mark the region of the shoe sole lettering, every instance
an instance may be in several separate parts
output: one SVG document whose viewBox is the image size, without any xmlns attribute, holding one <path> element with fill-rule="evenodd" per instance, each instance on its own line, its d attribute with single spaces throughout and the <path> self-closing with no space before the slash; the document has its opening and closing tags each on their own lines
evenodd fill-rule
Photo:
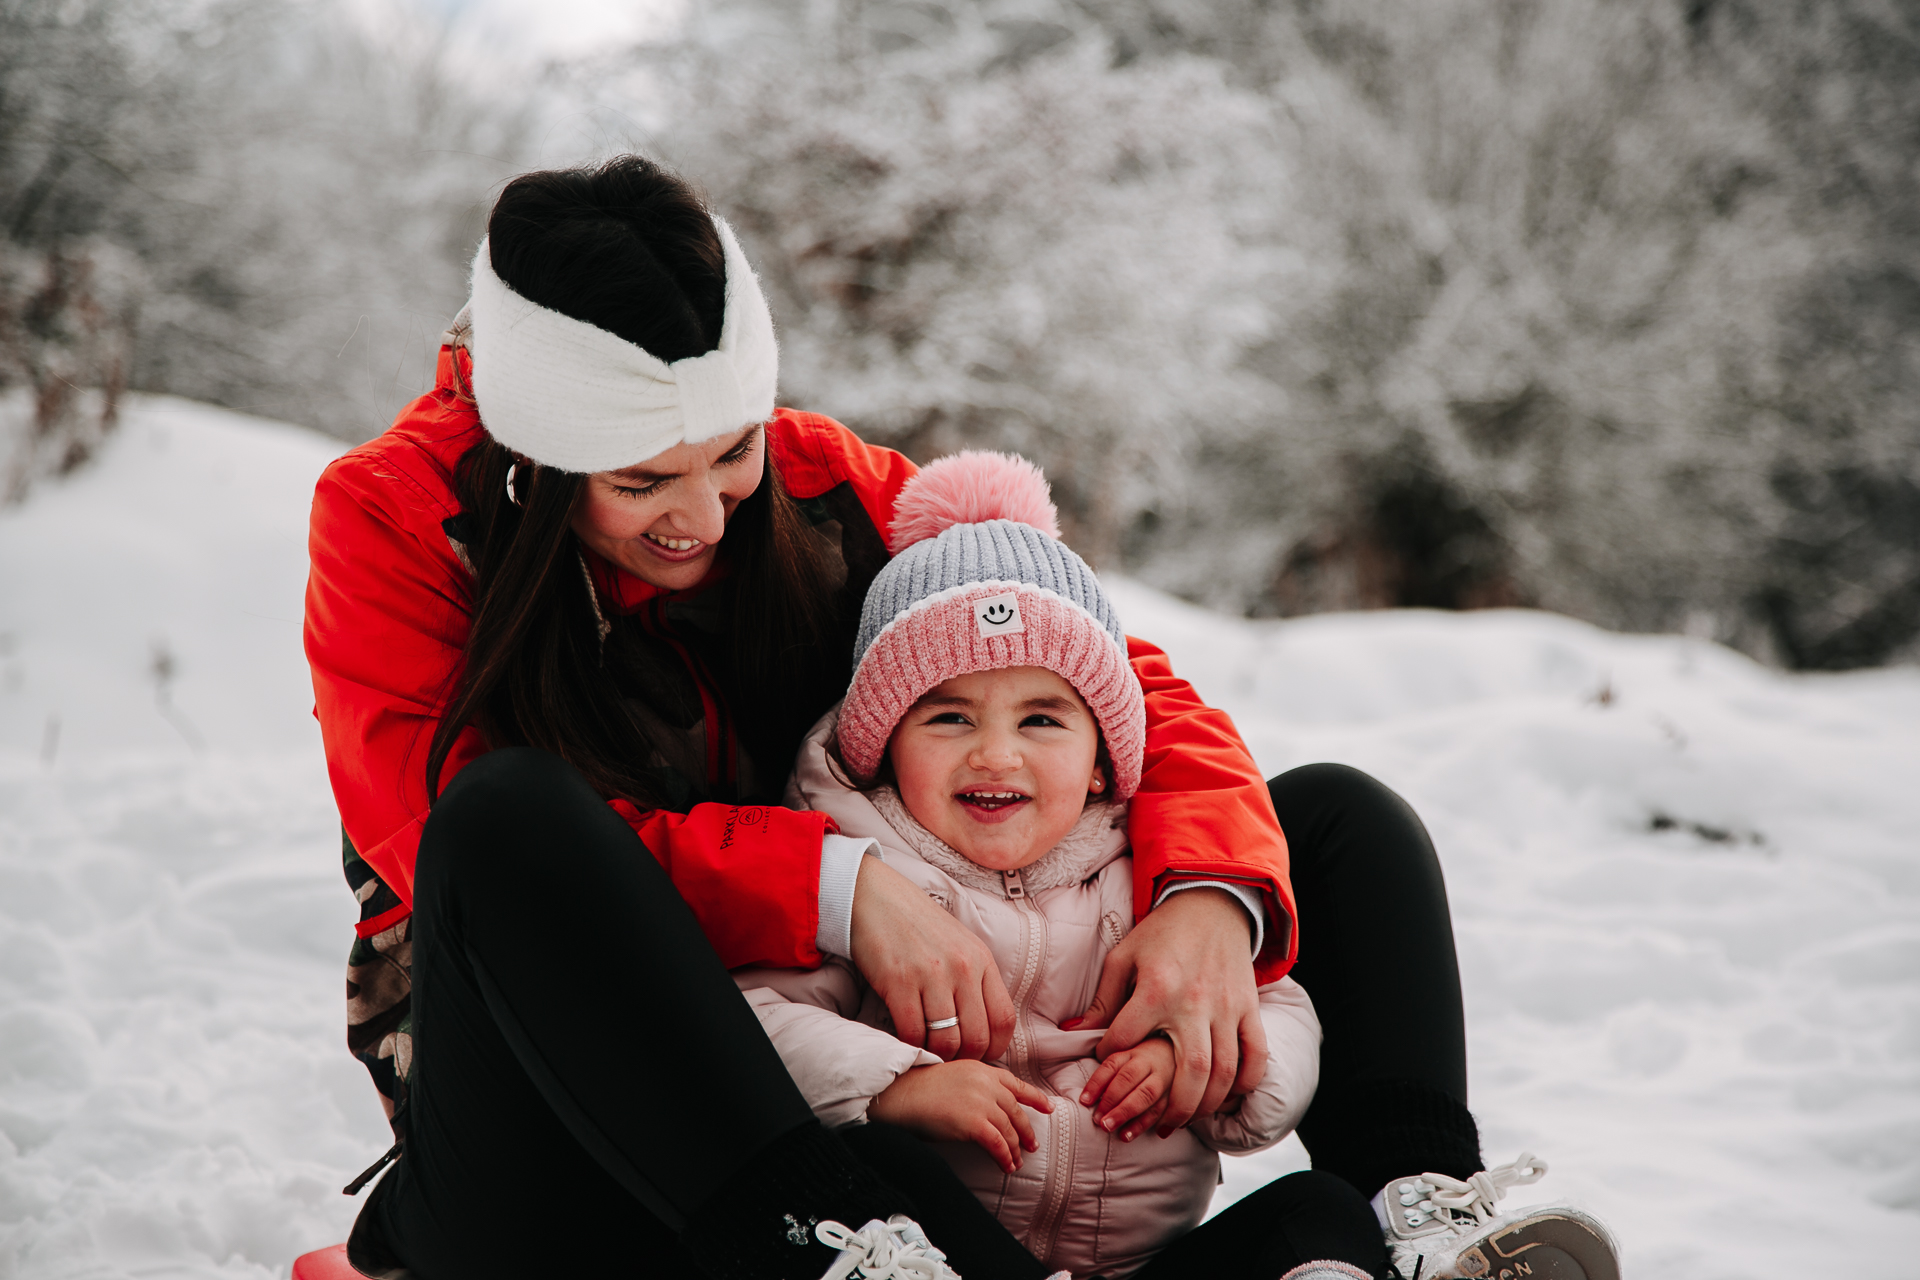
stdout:
<svg viewBox="0 0 1920 1280">
<path fill-rule="evenodd" d="M 1483 1244 L 1495 1255 L 1491 1260 L 1479 1246 L 1461 1253 L 1454 1269 L 1469 1280 L 1619 1280 L 1618 1263 L 1610 1244 L 1587 1225 L 1566 1217 L 1551 1215 L 1522 1221 L 1488 1238 Z"/>
</svg>

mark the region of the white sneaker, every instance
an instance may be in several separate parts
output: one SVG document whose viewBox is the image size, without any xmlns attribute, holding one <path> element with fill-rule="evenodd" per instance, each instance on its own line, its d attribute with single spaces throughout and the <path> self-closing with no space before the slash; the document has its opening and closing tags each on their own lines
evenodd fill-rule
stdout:
<svg viewBox="0 0 1920 1280">
<path fill-rule="evenodd" d="M 1279 1280 L 1374 1280 L 1370 1274 L 1355 1265 L 1332 1260 L 1316 1260 L 1300 1264 L 1282 1276 Z"/>
<path fill-rule="evenodd" d="M 1619 1280 L 1618 1249 L 1605 1226 L 1585 1212 L 1564 1204 L 1537 1205 L 1499 1216 L 1494 1209 L 1509 1187 L 1536 1183 L 1547 1171 L 1546 1163 L 1524 1152 L 1517 1161 L 1475 1174 L 1465 1181 L 1433 1173 L 1391 1181 L 1373 1200 L 1395 1268 L 1403 1280 Z"/>
<path fill-rule="evenodd" d="M 858 1233 L 831 1219 L 818 1223 L 814 1230 L 818 1241 L 842 1252 L 821 1280 L 960 1280 L 960 1275 L 947 1265 L 945 1254 L 931 1244 L 917 1223 L 904 1215 L 894 1215 L 885 1222 L 870 1219 Z"/>
</svg>

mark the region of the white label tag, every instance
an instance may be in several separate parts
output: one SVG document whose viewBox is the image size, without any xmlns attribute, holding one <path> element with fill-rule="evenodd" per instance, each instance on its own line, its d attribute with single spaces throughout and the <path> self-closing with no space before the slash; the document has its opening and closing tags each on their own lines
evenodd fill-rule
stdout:
<svg viewBox="0 0 1920 1280">
<path fill-rule="evenodd" d="M 974 605 L 974 614 L 979 635 L 983 637 L 1021 633 L 1025 630 L 1019 611 L 1015 592 L 977 600 Z"/>
</svg>

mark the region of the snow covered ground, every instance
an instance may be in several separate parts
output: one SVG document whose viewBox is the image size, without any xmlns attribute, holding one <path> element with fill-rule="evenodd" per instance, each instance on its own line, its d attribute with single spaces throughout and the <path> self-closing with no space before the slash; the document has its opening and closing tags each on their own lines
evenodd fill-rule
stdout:
<svg viewBox="0 0 1920 1280">
<path fill-rule="evenodd" d="M 1269 772 L 1324 758 L 1364 767 L 1403 792 L 1428 820 L 1445 862 L 1462 951 L 1477 1110 L 1495 1161 L 1531 1148 L 1555 1166 L 1537 1192 L 1576 1196 L 1614 1225 L 1638 1280 L 1903 1273 L 1920 1198 L 1920 670 L 1784 677 L 1702 641 L 1612 635 L 1548 615 L 1388 613 L 1253 624 L 1211 615 L 1119 581 L 1113 594 L 1131 630 L 1164 644 L 1209 698 L 1231 709 Z M 386 1145 L 374 1094 L 342 1048 L 341 968 L 352 919 L 299 643 L 306 507 L 313 477 L 339 447 L 311 434 L 176 400 L 139 399 L 102 460 L 0 515 L 0 1277 L 283 1276 L 295 1253 L 343 1238 L 354 1207 L 337 1188 Z M 1293 1144 L 1228 1168 L 1230 1196 L 1299 1161 Z"/>
</svg>

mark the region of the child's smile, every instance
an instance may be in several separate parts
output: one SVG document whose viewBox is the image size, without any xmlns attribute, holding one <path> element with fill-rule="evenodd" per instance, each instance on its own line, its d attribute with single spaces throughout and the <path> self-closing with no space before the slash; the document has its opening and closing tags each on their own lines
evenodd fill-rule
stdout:
<svg viewBox="0 0 1920 1280">
<path fill-rule="evenodd" d="M 921 824 L 976 864 L 1000 871 L 1027 867 L 1058 843 L 1077 822 L 1090 795 L 1104 791 L 1109 781 L 1098 763 L 1101 735 L 1091 711 L 1072 685 L 1054 672 L 1036 667 L 1016 667 L 957 676 L 923 695 L 896 729 L 889 750 L 902 801 Z"/>
<path fill-rule="evenodd" d="M 957 802 L 977 811 L 974 816 L 983 821 L 992 822 L 1002 821 L 1013 814 L 1019 806 L 1030 802 L 1033 797 L 1021 792 L 996 788 L 981 787 L 956 792 L 954 797 Z"/>
</svg>

